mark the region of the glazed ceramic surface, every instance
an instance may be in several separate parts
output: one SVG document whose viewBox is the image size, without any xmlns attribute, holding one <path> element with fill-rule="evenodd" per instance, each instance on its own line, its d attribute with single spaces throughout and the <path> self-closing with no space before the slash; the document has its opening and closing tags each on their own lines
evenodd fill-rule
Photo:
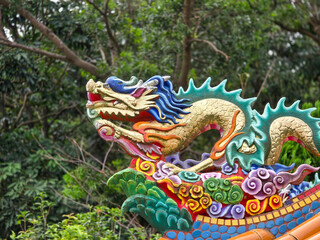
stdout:
<svg viewBox="0 0 320 240">
<path fill-rule="evenodd" d="M 282 98 L 273 110 L 268 104 L 261 115 L 250 107 L 256 98 L 244 99 L 240 97 L 241 90 L 229 91 L 225 90 L 226 80 L 214 87 L 210 86 L 210 78 L 197 88 L 191 79 L 187 90 L 180 89 L 178 93 L 174 92 L 169 77 L 155 76 L 146 81 L 139 80 L 133 77 L 128 82 L 115 77 L 109 77 L 104 83 L 91 80 L 87 83 L 88 101 L 86 106 L 88 115 L 103 140 L 117 142 L 132 158 L 131 164 L 128 168 L 117 173 L 109 179 L 108 184 L 119 185 L 128 198 L 122 205 L 122 210 L 138 213 L 163 234 L 163 239 L 189 240 L 194 239 L 273 239 L 283 235 L 282 239 L 306 239 L 317 234 L 320 220 L 315 215 L 319 212 L 320 192 L 317 174 L 315 182 L 304 182 L 306 175 L 318 171 L 318 167 L 306 164 L 285 166 L 277 163 L 283 143 L 289 140 L 298 142 L 312 154 L 320 157 L 320 132 L 319 119 L 313 118 L 310 114 L 314 109 L 300 110 L 298 101 L 290 106 L 285 106 L 285 98 Z M 214 128 L 220 132 L 221 138 L 216 142 L 207 142 L 212 148 L 211 152 L 203 153 L 201 159 L 180 159 L 179 152 L 188 146 L 198 135 Z M 130 130 L 115 124 L 114 121 L 121 121 L 132 125 Z M 300 230 L 307 227 L 309 231 Z"/>
</svg>

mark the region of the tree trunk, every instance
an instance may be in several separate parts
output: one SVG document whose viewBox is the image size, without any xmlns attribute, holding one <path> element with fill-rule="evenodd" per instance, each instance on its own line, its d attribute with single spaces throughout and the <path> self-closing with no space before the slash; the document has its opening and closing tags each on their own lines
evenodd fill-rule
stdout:
<svg viewBox="0 0 320 240">
<path fill-rule="evenodd" d="M 191 45 L 193 37 L 191 33 L 191 20 L 193 9 L 194 4 L 194 0 L 185 0 L 184 3 L 183 16 L 184 14 L 184 22 L 188 29 L 183 42 L 183 59 L 180 74 L 178 81 L 178 85 L 183 86 L 181 87 L 186 88 L 188 84 L 188 76 L 191 66 L 192 51 L 192 47 Z"/>
<path fill-rule="evenodd" d="M 1 93 L 0 96 L 0 107 L 2 115 L 2 117 L 0 119 L 0 124 L 2 121 L 2 127 L 5 131 L 8 127 L 8 122 L 6 110 L 5 103 L 6 94 L 5 93 Z"/>
</svg>

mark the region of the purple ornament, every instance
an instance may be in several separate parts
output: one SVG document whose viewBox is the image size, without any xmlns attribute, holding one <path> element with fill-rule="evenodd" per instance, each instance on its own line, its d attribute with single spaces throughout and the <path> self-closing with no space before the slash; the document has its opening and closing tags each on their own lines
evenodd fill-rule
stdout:
<svg viewBox="0 0 320 240">
<path fill-rule="evenodd" d="M 240 219 L 244 218 L 245 212 L 245 207 L 243 205 L 239 204 L 236 204 L 232 206 L 231 213 L 232 218 L 236 219 Z"/>
<path fill-rule="evenodd" d="M 222 173 L 226 174 L 224 175 L 229 175 L 236 174 L 238 171 L 238 165 L 236 162 L 233 167 L 231 166 L 226 162 L 226 163 L 222 165 Z"/>
<path fill-rule="evenodd" d="M 239 204 L 231 205 L 227 205 L 223 207 L 222 208 L 222 204 L 214 201 L 213 200 L 212 204 L 207 210 L 208 215 L 212 218 L 218 218 L 223 217 L 227 218 L 240 219 L 244 218 L 245 212 L 245 208 L 243 205 Z"/>
<path fill-rule="evenodd" d="M 250 178 L 249 177 L 245 179 L 241 186 L 244 192 L 245 192 L 251 195 L 256 195 L 262 188 L 262 181 L 258 178 L 254 177 Z"/>
<path fill-rule="evenodd" d="M 217 218 L 221 216 L 220 215 L 222 208 L 222 203 L 216 202 L 214 200 L 209 208 L 207 208 L 207 212 L 209 216 L 213 218 Z"/>
<path fill-rule="evenodd" d="M 173 175 L 173 174 L 170 169 L 170 168 L 166 166 L 164 161 L 159 161 L 157 164 L 158 171 L 153 174 L 152 176 L 156 181 L 161 180 L 167 178 L 174 182 L 175 183 L 179 184 L 181 183 L 181 179 L 176 175 Z"/>
</svg>

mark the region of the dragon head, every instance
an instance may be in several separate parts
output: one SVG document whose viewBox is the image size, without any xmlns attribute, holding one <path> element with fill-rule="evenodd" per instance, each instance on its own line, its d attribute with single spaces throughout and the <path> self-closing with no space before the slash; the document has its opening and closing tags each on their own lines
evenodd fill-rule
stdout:
<svg viewBox="0 0 320 240">
<path fill-rule="evenodd" d="M 88 110 L 88 115 L 92 120 L 101 137 L 108 141 L 117 141 L 131 156 L 138 156 L 144 159 L 151 160 L 145 154 L 153 152 L 160 154 L 160 144 L 149 142 L 144 134 L 133 129 L 128 130 L 116 125 L 108 120 L 114 120 L 118 121 L 139 123 L 140 122 L 154 122 L 158 124 L 178 124 L 177 119 L 181 119 L 183 114 L 188 114 L 183 110 L 189 106 L 184 99 L 178 100 L 173 91 L 172 83 L 168 81 L 168 77 L 155 76 L 144 82 L 133 77 L 128 81 L 124 81 L 116 77 L 110 77 L 103 83 L 99 81 L 95 83 L 92 79 L 88 81 L 86 87 L 88 94 L 88 101 L 86 106 Z"/>
</svg>

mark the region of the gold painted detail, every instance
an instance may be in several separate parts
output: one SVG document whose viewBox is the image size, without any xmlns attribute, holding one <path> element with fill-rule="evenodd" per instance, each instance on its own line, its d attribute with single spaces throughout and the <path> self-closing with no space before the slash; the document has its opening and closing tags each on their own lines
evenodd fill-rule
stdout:
<svg viewBox="0 0 320 240">
<path fill-rule="evenodd" d="M 265 165 L 271 165 L 275 164 L 278 159 L 280 155 L 283 142 L 286 138 L 290 137 L 294 137 L 302 141 L 306 149 L 311 153 L 315 155 L 320 157 L 320 153 L 317 150 L 313 142 L 313 133 L 311 128 L 305 122 L 300 119 L 293 117 L 280 117 L 273 121 L 270 127 L 269 134 L 270 134 L 271 142 L 270 151 L 268 156 L 265 161 Z"/>
<path fill-rule="evenodd" d="M 238 150 L 240 153 L 251 154 L 255 153 L 257 150 L 256 146 L 254 144 L 250 146 L 248 146 L 247 142 L 243 142 L 242 146 Z"/>
<path fill-rule="evenodd" d="M 148 123 L 148 129 L 144 130 L 151 137 L 147 138 L 151 141 L 155 141 L 160 142 L 163 147 L 162 152 L 164 156 L 170 155 L 180 151 L 189 145 L 191 141 L 202 132 L 198 129 L 202 129 L 211 124 L 215 124 L 220 126 L 223 133 L 222 138 L 226 136 L 230 131 L 232 127 L 234 127 L 233 134 L 238 133 L 242 130 L 245 125 L 245 116 L 238 106 L 225 100 L 213 98 L 201 100 L 196 102 L 190 107 L 184 110 L 191 113 L 183 116 L 183 119 L 179 119 L 179 123 L 182 126 L 174 128 L 165 132 L 160 131 L 156 129 L 171 127 L 172 124 L 165 123 L 165 124 L 155 121 Z M 158 135 L 168 135 L 177 136 L 180 138 L 164 139 L 160 139 Z M 235 127 L 232 123 L 236 111 L 239 111 L 235 119 Z M 203 114 L 204 111 L 207 114 Z"/>
</svg>

